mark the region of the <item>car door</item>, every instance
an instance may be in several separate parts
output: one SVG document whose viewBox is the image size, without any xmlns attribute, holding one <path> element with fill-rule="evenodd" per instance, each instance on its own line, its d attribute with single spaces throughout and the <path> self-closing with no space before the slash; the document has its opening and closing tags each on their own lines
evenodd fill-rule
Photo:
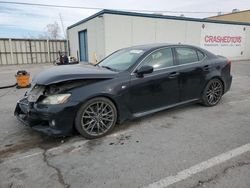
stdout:
<svg viewBox="0 0 250 188">
<path fill-rule="evenodd" d="M 139 64 L 134 73 L 131 74 L 129 93 L 130 105 L 130 109 L 132 113 L 139 113 L 144 112 L 162 107 L 176 103 L 179 101 L 178 73 L 175 63 L 172 49 L 168 47 L 169 48 L 164 48 L 156 50 L 150 54 Z M 154 69 L 152 73 L 143 75 L 143 77 L 139 77 L 135 72 L 139 69 L 144 66 L 152 66 Z"/>
<path fill-rule="evenodd" d="M 204 59 L 205 57 L 204 53 L 197 49 L 189 47 L 176 47 L 174 51 L 175 51 L 175 55 L 178 63 L 179 71 L 180 94 L 180 96 L 181 102 L 200 98 L 206 79 L 206 74 L 208 73 L 209 69 L 204 63 Z"/>
</svg>

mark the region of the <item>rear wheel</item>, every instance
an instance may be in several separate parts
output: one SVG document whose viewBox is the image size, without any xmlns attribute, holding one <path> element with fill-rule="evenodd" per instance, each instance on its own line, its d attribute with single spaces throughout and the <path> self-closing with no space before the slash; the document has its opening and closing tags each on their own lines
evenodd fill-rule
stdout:
<svg viewBox="0 0 250 188">
<path fill-rule="evenodd" d="M 92 139 L 101 137 L 109 133 L 114 127 L 116 123 L 117 117 L 117 111 L 115 105 L 109 99 L 102 97 L 99 97 L 91 99 L 84 104 L 83 104 L 79 110 L 75 119 L 75 124 L 76 128 L 81 135 L 87 138 Z"/>
<path fill-rule="evenodd" d="M 202 97 L 202 104 L 204 104 L 206 106 L 214 106 L 219 103 L 223 94 L 223 85 L 221 81 L 219 79 L 215 78 L 211 80 L 207 83 L 207 84 L 203 92 Z"/>
</svg>

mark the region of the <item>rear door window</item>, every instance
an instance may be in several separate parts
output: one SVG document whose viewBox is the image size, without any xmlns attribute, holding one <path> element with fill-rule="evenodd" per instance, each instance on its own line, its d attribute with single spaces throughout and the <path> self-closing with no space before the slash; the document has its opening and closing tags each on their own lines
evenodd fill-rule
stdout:
<svg viewBox="0 0 250 188">
<path fill-rule="evenodd" d="M 187 64 L 199 61 L 198 56 L 196 52 L 196 50 L 189 48 L 183 47 L 179 47 L 181 48 L 174 48 L 176 49 L 176 53 L 178 61 L 180 65 L 185 64 Z"/>
<path fill-rule="evenodd" d="M 197 54 L 200 62 L 202 59 L 204 59 L 205 56 L 201 51 L 197 50 Z"/>
</svg>

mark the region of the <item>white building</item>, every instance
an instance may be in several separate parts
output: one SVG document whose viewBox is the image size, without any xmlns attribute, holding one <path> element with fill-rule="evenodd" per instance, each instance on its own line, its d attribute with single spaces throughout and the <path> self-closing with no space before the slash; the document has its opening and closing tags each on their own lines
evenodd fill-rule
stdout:
<svg viewBox="0 0 250 188">
<path fill-rule="evenodd" d="M 189 44 L 202 47 L 218 55 L 222 55 L 234 60 L 245 60 L 250 59 L 250 23 L 245 23 L 222 21 L 189 18 L 152 14 L 148 14 L 129 12 L 125 12 L 109 10 L 103 10 L 75 24 L 68 27 L 68 34 L 70 54 L 73 56 L 78 57 L 82 61 L 88 61 L 94 63 L 100 60 L 111 53 L 121 48 L 137 45 L 153 43 L 178 43 Z"/>
</svg>

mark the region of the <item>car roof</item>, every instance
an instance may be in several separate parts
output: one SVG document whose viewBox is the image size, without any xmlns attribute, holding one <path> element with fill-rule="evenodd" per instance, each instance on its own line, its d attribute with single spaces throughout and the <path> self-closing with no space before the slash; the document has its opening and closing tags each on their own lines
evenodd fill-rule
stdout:
<svg viewBox="0 0 250 188">
<path fill-rule="evenodd" d="M 184 47 L 193 48 L 197 50 L 201 51 L 207 55 L 210 56 L 215 56 L 214 54 L 204 49 L 193 45 L 184 44 L 178 43 L 180 44 L 166 43 L 151 43 L 153 44 L 148 44 L 133 46 L 125 48 L 123 49 L 134 50 L 142 50 L 149 53 L 150 52 L 157 49 L 165 47 Z"/>
<path fill-rule="evenodd" d="M 187 47 L 198 48 L 198 49 L 200 48 L 195 46 L 183 44 L 178 44 L 162 43 L 151 43 L 153 44 L 148 44 L 140 45 L 132 46 L 124 49 L 131 49 L 131 50 L 135 49 L 140 50 L 138 49 L 146 51 L 160 48 L 165 47 L 175 47 L 173 46 Z"/>
</svg>

